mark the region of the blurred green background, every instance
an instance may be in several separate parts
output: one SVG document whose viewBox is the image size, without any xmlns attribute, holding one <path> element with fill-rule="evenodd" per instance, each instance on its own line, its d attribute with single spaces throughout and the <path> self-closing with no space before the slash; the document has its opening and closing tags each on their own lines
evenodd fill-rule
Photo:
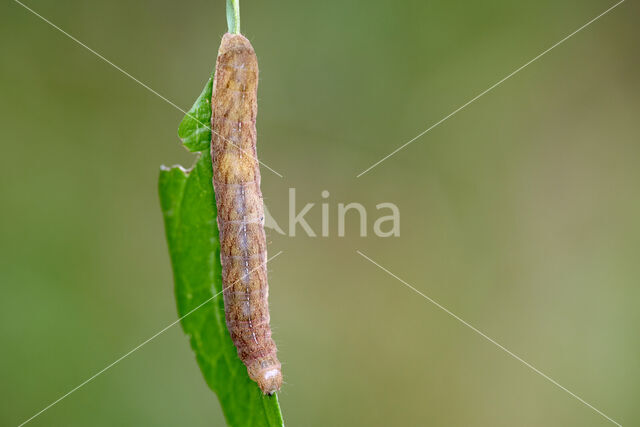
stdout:
<svg viewBox="0 0 640 427">
<path fill-rule="evenodd" d="M 359 1 L 271 2 L 242 0 L 242 30 L 255 46 L 260 62 L 258 145 L 261 160 L 286 176 L 283 180 L 263 168 L 263 192 L 270 211 L 283 228 L 287 226 L 288 188 L 297 188 L 297 204 L 317 203 L 306 218 L 319 233 L 321 191 L 329 191 L 331 236 L 311 238 L 299 229 L 296 238 L 269 232 L 270 253 L 286 252 L 269 266 L 272 324 L 286 379 L 280 398 L 287 425 L 605 426 L 609 422 L 356 254 L 359 249 L 625 426 L 640 425 L 640 169 L 639 4 L 628 1 L 361 178 L 357 174 L 615 3 L 607 1 Z M 175 133 L 182 114 L 10 0 L 0 4 L 0 113 L 2 148 L 0 175 L 0 425 L 17 425 L 176 319 L 172 278 L 157 193 L 159 165 L 191 164 L 194 157 L 182 148 Z M 32 0 L 25 3 L 185 109 L 190 107 L 208 78 L 226 23 L 223 0 L 104 2 Z M 183 332 L 176 326 L 31 422 L 32 426 L 223 425 L 218 401 L 205 385 Z M 378 202 L 394 202 L 402 210 L 400 238 L 359 237 L 356 216 L 349 216 L 346 238 L 337 237 L 337 203 L 361 202 L 369 212 L 368 228 L 371 232 Z"/>
</svg>

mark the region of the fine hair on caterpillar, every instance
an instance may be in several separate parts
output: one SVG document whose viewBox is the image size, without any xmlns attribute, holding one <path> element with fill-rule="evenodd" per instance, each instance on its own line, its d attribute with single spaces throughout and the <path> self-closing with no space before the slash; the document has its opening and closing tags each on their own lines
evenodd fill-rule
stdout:
<svg viewBox="0 0 640 427">
<path fill-rule="evenodd" d="M 211 124 L 212 133 L 211 150 L 214 189 L 218 214 L 217 219 L 220 236 L 220 251 L 226 324 L 239 356 L 246 366 L 250 379 L 255 380 L 264 394 L 271 394 L 278 390 L 282 383 L 281 365 L 276 355 L 276 346 L 271 336 L 268 306 L 267 257 L 262 194 L 260 188 L 260 173 L 256 149 L 256 129 L 258 68 L 256 55 L 249 41 L 243 35 L 226 33 L 223 37 L 218 54 L 211 98 L 212 113 Z"/>
</svg>

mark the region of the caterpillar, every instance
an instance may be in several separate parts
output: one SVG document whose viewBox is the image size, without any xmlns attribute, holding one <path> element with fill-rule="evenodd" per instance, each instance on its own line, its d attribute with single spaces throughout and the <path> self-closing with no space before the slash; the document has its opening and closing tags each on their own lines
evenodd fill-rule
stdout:
<svg viewBox="0 0 640 427">
<path fill-rule="evenodd" d="M 218 53 L 211 100 L 212 110 L 211 126 L 212 130 L 211 151 L 213 170 L 213 183 L 217 208 L 217 220 L 220 236 L 220 254 L 222 269 L 223 291 L 226 324 L 239 356 L 247 368 L 249 377 L 256 382 L 264 394 L 272 394 L 279 389 L 282 383 L 281 364 L 276 355 L 276 346 L 271 336 L 266 263 L 267 257 L 262 194 L 260 188 L 261 180 L 256 148 L 256 127 L 258 71 L 257 59 L 251 43 L 243 35 L 226 33 L 223 37 Z"/>
</svg>

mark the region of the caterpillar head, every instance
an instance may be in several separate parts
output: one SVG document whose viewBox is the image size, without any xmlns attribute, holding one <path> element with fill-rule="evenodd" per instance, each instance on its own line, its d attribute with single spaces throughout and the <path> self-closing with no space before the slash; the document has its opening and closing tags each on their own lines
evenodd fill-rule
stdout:
<svg viewBox="0 0 640 427">
<path fill-rule="evenodd" d="M 264 394 L 272 395 L 274 393 L 279 390 L 282 384 L 282 375 L 280 362 L 274 357 L 269 357 L 265 359 L 256 361 L 248 367 L 248 372 L 251 379 L 257 382 L 258 385 Z"/>
</svg>

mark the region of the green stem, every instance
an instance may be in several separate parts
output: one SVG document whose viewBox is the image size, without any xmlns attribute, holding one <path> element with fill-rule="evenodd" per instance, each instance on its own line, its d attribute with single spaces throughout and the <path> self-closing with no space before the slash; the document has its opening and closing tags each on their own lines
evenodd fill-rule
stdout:
<svg viewBox="0 0 640 427">
<path fill-rule="evenodd" d="M 228 28 L 228 33 L 240 34 L 240 15 L 239 0 L 226 0 L 226 8 Z"/>
</svg>

